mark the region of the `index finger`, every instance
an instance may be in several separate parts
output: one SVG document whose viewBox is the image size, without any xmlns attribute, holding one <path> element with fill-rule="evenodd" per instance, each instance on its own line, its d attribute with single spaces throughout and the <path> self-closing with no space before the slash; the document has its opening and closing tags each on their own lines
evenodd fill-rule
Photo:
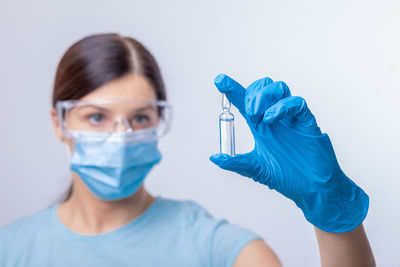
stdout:
<svg viewBox="0 0 400 267">
<path fill-rule="evenodd" d="M 239 111 L 244 117 L 245 115 L 244 100 L 245 92 L 245 88 L 242 86 L 237 82 L 228 76 L 224 74 L 220 74 L 215 78 L 214 83 L 220 92 L 226 95 L 228 99 Z"/>
</svg>

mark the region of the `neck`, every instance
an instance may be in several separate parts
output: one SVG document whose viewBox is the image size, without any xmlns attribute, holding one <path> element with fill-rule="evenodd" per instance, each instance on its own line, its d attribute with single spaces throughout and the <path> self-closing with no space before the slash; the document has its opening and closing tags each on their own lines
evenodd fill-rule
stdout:
<svg viewBox="0 0 400 267">
<path fill-rule="evenodd" d="M 98 234 L 112 231 L 116 229 L 141 215 L 151 204 L 155 199 L 145 190 L 143 186 L 133 195 L 124 199 L 113 201 L 103 201 L 95 197 L 86 187 L 77 175 L 74 172 L 73 183 L 73 188 L 72 193 L 69 199 L 60 205 L 58 212 L 59 219 L 70 229 L 75 232 L 83 234 Z"/>
</svg>

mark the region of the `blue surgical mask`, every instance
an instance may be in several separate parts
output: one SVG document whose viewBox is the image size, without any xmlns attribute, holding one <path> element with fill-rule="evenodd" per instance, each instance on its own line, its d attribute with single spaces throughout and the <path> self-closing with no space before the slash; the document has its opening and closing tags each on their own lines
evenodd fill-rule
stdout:
<svg viewBox="0 0 400 267">
<path fill-rule="evenodd" d="M 83 182 L 96 197 L 102 200 L 109 201 L 125 198 L 134 194 L 140 187 L 143 183 L 145 178 L 152 168 L 155 165 L 161 161 L 161 154 L 157 145 L 157 134 L 155 128 L 125 133 L 113 133 L 110 135 L 106 133 L 88 132 L 74 132 L 74 150 L 72 154 L 70 168 L 79 175 Z"/>
</svg>

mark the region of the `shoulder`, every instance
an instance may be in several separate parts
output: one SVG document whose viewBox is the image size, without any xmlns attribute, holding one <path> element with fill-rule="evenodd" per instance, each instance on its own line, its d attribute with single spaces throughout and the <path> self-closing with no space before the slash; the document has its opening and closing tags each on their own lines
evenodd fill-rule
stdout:
<svg viewBox="0 0 400 267">
<path fill-rule="evenodd" d="M 180 223 L 185 222 L 181 229 L 187 229 L 197 250 L 210 265 L 219 266 L 232 266 L 237 256 L 246 245 L 253 240 L 262 239 L 259 235 L 251 231 L 229 222 L 225 219 L 214 218 L 210 213 L 195 201 L 187 200 L 179 200 L 161 199 L 163 205 L 172 208 L 175 218 L 180 218 Z"/>
<path fill-rule="evenodd" d="M 46 228 L 50 222 L 51 212 L 56 206 L 53 206 L 42 210 L 32 215 L 24 217 L 8 224 L 0 228 L 0 252 L 6 248 L 12 247 L 12 244 L 21 244 L 21 241 L 26 240 L 34 236 L 38 233 L 40 229 Z"/>
<path fill-rule="evenodd" d="M 47 208 L 33 214 L 14 221 L 0 228 L 0 236 L 4 235 L 10 232 L 16 233 L 24 230 L 28 230 L 32 228 L 36 227 L 44 221 L 48 219 L 52 210 L 56 207 L 54 206 Z"/>
</svg>

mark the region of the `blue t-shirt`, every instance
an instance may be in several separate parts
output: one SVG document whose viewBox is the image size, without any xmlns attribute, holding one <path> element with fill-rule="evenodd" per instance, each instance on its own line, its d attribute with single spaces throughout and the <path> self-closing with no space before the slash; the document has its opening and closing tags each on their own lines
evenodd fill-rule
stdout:
<svg viewBox="0 0 400 267">
<path fill-rule="evenodd" d="M 0 267 L 13 267 L 22 266 L 43 267 L 47 266 L 56 267 L 87 266 L 106 267 L 143 266 L 187 266 L 191 267 L 200 266 L 232 266 L 237 256 L 247 243 L 260 237 L 254 233 L 229 223 L 225 220 L 214 219 L 201 207 L 193 201 L 178 201 L 157 197 L 148 209 L 140 216 L 115 230 L 107 233 L 92 235 L 82 235 L 71 231 L 58 219 L 57 212 L 58 204 L 31 216 L 19 220 L 0 229 Z"/>
</svg>

